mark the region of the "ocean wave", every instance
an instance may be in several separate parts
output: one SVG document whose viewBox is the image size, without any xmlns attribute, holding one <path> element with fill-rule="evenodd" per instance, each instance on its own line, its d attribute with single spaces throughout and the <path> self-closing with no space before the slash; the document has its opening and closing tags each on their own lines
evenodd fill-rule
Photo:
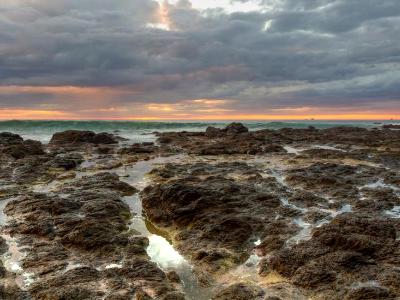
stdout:
<svg viewBox="0 0 400 300">
<path fill-rule="evenodd" d="M 155 131 L 204 131 L 207 126 L 214 126 L 220 128 L 226 126 L 229 122 L 159 122 L 121 121 L 44 121 L 11 120 L 7 121 L 0 121 L 0 132 L 5 131 L 11 132 L 19 134 L 25 138 L 36 139 L 44 142 L 48 142 L 54 133 L 67 130 L 88 130 L 96 132 L 104 132 L 117 133 L 122 136 L 136 142 L 151 140 L 150 134 Z M 370 127 L 377 126 L 376 122 L 370 121 L 280 121 L 268 122 L 254 121 L 252 122 L 246 121 L 242 123 L 252 130 L 265 129 L 298 128 L 306 128 L 310 126 L 317 128 L 327 128 L 337 126 L 349 126 Z M 383 121 L 379 123 L 394 123 L 392 122 Z"/>
</svg>

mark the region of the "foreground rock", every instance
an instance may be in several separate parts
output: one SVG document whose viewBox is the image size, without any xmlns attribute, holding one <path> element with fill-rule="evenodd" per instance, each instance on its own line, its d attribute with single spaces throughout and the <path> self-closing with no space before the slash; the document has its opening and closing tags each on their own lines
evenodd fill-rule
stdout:
<svg viewBox="0 0 400 300">
<path fill-rule="evenodd" d="M 61 132 L 54 134 L 50 142 L 51 145 L 66 145 L 70 144 L 75 145 L 86 143 L 93 144 L 117 144 L 118 142 L 116 138 L 112 135 L 107 133 L 99 133 L 97 134 L 91 131 L 68 130 L 68 131 Z"/>
<path fill-rule="evenodd" d="M 163 168 L 153 170 L 152 175 L 159 184 L 147 187 L 142 193 L 143 206 L 147 217 L 158 226 L 168 230 L 172 235 L 178 249 L 189 257 L 195 264 L 211 273 L 218 273 L 226 271 L 234 266 L 244 262 L 248 258 L 249 252 L 254 246 L 254 241 L 260 236 L 264 235 L 268 232 L 276 231 L 275 226 L 277 222 L 283 225 L 279 231 L 282 236 L 295 233 L 297 228 L 283 223 L 286 217 L 290 218 L 292 213 L 297 214 L 289 208 L 282 205 L 280 200 L 274 193 L 283 188 L 273 178 L 263 178 L 257 169 L 243 163 L 224 163 L 213 165 L 202 164 L 184 165 L 167 165 Z"/>
<path fill-rule="evenodd" d="M 315 290 L 316 294 L 323 294 L 325 298 L 334 299 L 394 299 L 400 288 L 400 282 L 386 281 L 382 279 L 387 277 L 383 274 L 398 274 L 398 265 L 400 261 L 400 241 L 396 240 L 396 221 L 360 214 L 345 214 L 335 218 L 332 222 L 315 230 L 310 240 L 301 243 L 291 248 L 282 249 L 274 253 L 265 263 L 261 271 L 266 276 L 269 272 L 274 271 L 285 277 L 290 278 L 294 284 L 304 288 Z"/>
<path fill-rule="evenodd" d="M 122 197 L 136 193 L 136 189 L 120 181 L 117 175 L 110 173 L 97 173 L 99 174 L 84 177 L 61 186 L 53 193 L 44 194 L 29 192 L 10 201 L 4 211 L 11 219 L 4 232 L 18 240 L 19 245 L 27 250 L 21 266 L 25 272 L 34 274 L 35 279 L 34 284 L 19 286 L 34 299 L 128 299 L 132 297 L 154 299 L 183 299 L 170 282 L 165 273 L 149 260 L 146 253 L 147 239 L 129 232 L 127 227 L 131 214 L 128 206 L 122 201 Z M 7 285 L 1 287 L 8 291 Z M 26 299 L 22 297 L 15 299 Z"/>
<path fill-rule="evenodd" d="M 0 299 L 183 299 L 180 272 L 179 266 L 164 271 L 147 256 L 149 240 L 130 227 L 132 212 L 128 205 L 138 191 L 108 170 L 114 170 L 128 181 L 158 163 L 147 179 L 137 178 L 139 187 L 149 184 L 141 193 L 146 219 L 143 224 L 152 234 L 163 235 L 192 264 L 194 273 L 212 299 L 397 299 L 400 295 L 399 248 L 400 208 L 400 131 L 395 128 L 370 129 L 341 127 L 319 130 L 314 128 L 249 131 L 243 124 L 233 123 L 223 129 L 210 127 L 204 132 L 159 133 L 158 142 L 118 146 L 116 136 L 91 132 L 71 131 L 55 134 L 50 145 L 28 140 L 11 133 L 0 133 L 0 203 L 5 209 L 8 222 L 1 227 L 0 250 L 4 263 L 0 263 Z M 160 156 L 175 154 L 172 164 L 166 164 Z M 199 300 L 188 292 L 187 298 Z M 192 287 L 185 283 L 185 292 Z M 9 261 L 16 258 L 15 265 Z"/>
<path fill-rule="evenodd" d="M 23 138 L 18 135 L 10 133 L 4 132 L 0 134 L 0 154 L 6 155 L 18 160 L 24 158 L 28 156 L 42 155 L 44 154 L 44 150 L 43 146 L 40 142 L 31 140 L 23 140 Z"/>
<path fill-rule="evenodd" d="M 277 153 L 286 153 L 282 145 L 304 144 L 308 146 L 315 144 L 339 144 L 347 150 L 341 151 L 329 149 L 320 149 L 308 150 L 303 154 L 309 158 L 332 159 L 355 159 L 366 160 L 377 163 L 382 163 L 388 167 L 400 168 L 400 130 L 369 130 L 364 128 L 348 127 L 335 127 L 321 130 L 310 127 L 306 129 L 299 129 L 285 128 L 277 130 L 266 130 L 250 131 L 241 123 L 233 123 L 222 129 L 209 126 L 205 132 L 158 133 L 158 141 L 161 145 L 166 146 L 179 152 L 184 152 L 197 155 L 233 155 L 238 154 L 263 155 Z"/>
</svg>

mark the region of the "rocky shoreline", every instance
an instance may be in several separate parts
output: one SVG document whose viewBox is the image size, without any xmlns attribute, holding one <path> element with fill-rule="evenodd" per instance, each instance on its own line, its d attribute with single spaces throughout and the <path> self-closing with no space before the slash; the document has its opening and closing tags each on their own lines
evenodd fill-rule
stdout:
<svg viewBox="0 0 400 300">
<path fill-rule="evenodd" d="M 47 145 L 11 133 L 0 133 L 0 226 L 0 299 L 119 299 L 216 299 L 400 299 L 400 131 L 390 126 L 374 129 L 348 127 L 266 130 L 250 131 L 240 123 L 233 123 L 223 129 L 210 127 L 204 132 L 179 132 L 155 133 L 157 142 L 130 144 L 113 134 L 84 131 L 69 131 L 56 133 Z"/>
</svg>

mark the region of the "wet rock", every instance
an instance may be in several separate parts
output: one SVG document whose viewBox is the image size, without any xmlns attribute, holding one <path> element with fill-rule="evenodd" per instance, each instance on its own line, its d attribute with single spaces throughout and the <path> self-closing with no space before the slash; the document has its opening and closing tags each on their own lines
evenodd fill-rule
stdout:
<svg viewBox="0 0 400 300">
<path fill-rule="evenodd" d="M 97 134 L 91 131 L 68 130 L 69 131 L 59 132 L 54 134 L 50 141 L 51 146 L 52 145 L 78 144 L 86 143 L 93 144 L 117 144 L 118 142 L 113 135 L 106 133 L 101 133 Z"/>
<path fill-rule="evenodd" d="M 242 265 L 252 252 L 260 256 L 260 276 L 268 276 L 266 282 L 277 277 L 280 281 L 269 286 L 265 295 L 257 292 L 259 288 L 233 280 L 232 285 L 217 293 L 218 299 L 266 299 L 278 296 L 282 299 L 305 299 L 310 296 L 319 299 L 392 299 L 400 295 L 398 268 L 400 264 L 399 220 L 386 213 L 398 205 L 400 130 L 373 130 L 344 127 L 320 130 L 313 128 L 248 131 L 242 124 L 232 124 L 224 129 L 209 127 L 205 132 L 157 133 L 159 145 L 149 143 L 135 144 L 120 151 L 112 144 L 119 140 L 111 135 L 86 132 L 72 132 L 55 135 L 53 143 L 47 147 L 37 142 L 25 141 L 17 135 L 0 132 L 0 201 L 10 201 L 5 209 L 9 221 L 2 231 L 14 237 L 25 255 L 20 264 L 25 272 L 34 274 L 36 282 L 23 293 L 14 282 L 20 278 L 0 267 L 0 299 L 184 299 L 179 290 L 179 277 L 173 272 L 165 273 L 149 260 L 146 251 L 149 240 L 129 228 L 130 210 L 123 198 L 138 191 L 119 180 L 117 175 L 98 171 L 149 158 L 155 154 L 188 153 L 192 159 L 203 163 L 171 164 L 157 168 L 149 174 L 153 182 L 142 194 L 145 214 L 158 227 L 165 231 L 178 251 L 193 264 L 201 282 L 210 284 L 226 271 Z M 281 145 L 292 145 L 305 149 L 321 145 L 335 146 L 339 149 L 309 149 L 289 161 Z M 80 170 L 99 174 L 74 178 L 74 170 L 82 161 L 82 155 L 93 157 L 93 165 Z M 312 229 L 309 239 L 292 242 L 308 230 L 295 225 L 297 220 L 307 221 Z M 32 188 L 40 191 L 46 182 L 52 182 L 47 194 L 33 193 Z M 254 154 L 249 164 L 231 161 L 248 159 Z M 200 155 L 213 155 L 213 157 L 195 157 Z M 334 217 L 345 210 L 350 212 Z M 352 209 L 342 209 L 346 204 Z"/>
<path fill-rule="evenodd" d="M 294 274 L 292 279 L 294 283 L 299 286 L 304 287 L 311 288 L 331 283 L 336 280 L 336 272 L 330 269 L 328 265 L 322 264 L 318 264 L 311 261 L 310 265 L 306 265 L 298 269 Z"/>
<path fill-rule="evenodd" d="M 347 157 L 348 158 L 352 157 L 349 153 L 337 150 L 327 149 L 321 149 L 315 148 L 317 149 L 310 149 L 301 151 L 301 156 L 306 156 L 311 158 L 328 159 L 342 159 Z"/>
<path fill-rule="evenodd" d="M 21 185 L 28 184 L 36 182 L 49 182 L 56 177 L 57 174 L 49 171 L 49 166 L 50 168 L 52 156 L 43 155 L 39 156 L 28 156 L 18 160 L 12 165 L 13 169 L 11 176 L 11 180 Z"/>
<path fill-rule="evenodd" d="M 309 207 L 321 205 L 323 206 L 327 204 L 327 200 L 314 194 L 310 192 L 304 191 L 298 191 L 300 192 L 296 192 L 293 196 L 289 198 L 289 202 L 301 207 Z"/>
<path fill-rule="evenodd" d="M 170 271 L 166 274 L 168 279 L 168 280 L 173 283 L 180 283 L 181 281 L 181 280 L 178 274 L 174 271 Z"/>
<path fill-rule="evenodd" d="M 2 255 L 7 251 L 8 247 L 6 242 L 4 238 L 0 237 L 0 255 Z"/>
<path fill-rule="evenodd" d="M 107 133 L 97 133 L 99 134 L 95 134 L 95 135 L 90 143 L 97 144 L 117 144 L 120 139 L 121 138 L 116 137 L 111 134 Z"/>
<path fill-rule="evenodd" d="M 57 168 L 62 168 L 66 170 L 70 170 L 75 169 L 84 161 L 84 159 L 82 155 L 78 153 L 68 153 L 66 154 L 58 154 L 54 159 L 53 166 Z"/>
<path fill-rule="evenodd" d="M 270 144 L 266 144 L 262 142 L 250 139 L 244 138 L 240 140 L 234 139 L 226 139 L 218 143 L 209 144 L 203 145 L 191 152 L 200 155 L 221 155 L 246 154 L 253 155 L 265 153 L 278 152 L 282 152 L 284 149 L 280 145 Z"/>
<path fill-rule="evenodd" d="M 400 129 L 400 125 L 396 124 L 386 124 L 381 127 L 384 129 Z"/>
<path fill-rule="evenodd" d="M 261 244 L 255 247 L 255 252 L 259 257 L 265 256 L 269 253 L 270 253 L 274 251 L 279 250 L 284 246 L 285 242 L 286 239 L 280 235 L 271 235 L 264 239 L 261 243 Z"/>
<path fill-rule="evenodd" d="M 238 283 L 227 287 L 216 293 L 212 298 L 212 300 L 254 300 L 263 299 L 264 294 L 265 294 L 263 290 L 259 287 L 255 286 L 247 285 L 243 283 Z"/>
<path fill-rule="evenodd" d="M 217 128 L 212 126 L 208 126 L 205 132 L 205 136 L 209 138 L 218 138 L 222 137 L 226 135 L 226 131 L 222 129 Z"/>
<path fill-rule="evenodd" d="M 117 175 L 109 173 L 101 173 L 74 180 L 57 187 L 56 193 L 41 194 L 31 192 L 10 201 L 4 210 L 11 220 L 5 229 L 8 234 L 18 237 L 21 244 L 25 247 L 27 254 L 21 263 L 23 268 L 35 274 L 38 278 L 28 291 L 34 299 L 103 299 L 108 292 L 122 296 L 127 290 L 132 297 L 138 283 L 153 291 L 158 299 L 185 299 L 176 290 L 163 271 L 158 268 L 156 264 L 150 262 L 146 252 L 148 244 L 147 238 L 139 236 L 131 236 L 128 225 L 131 214 L 128 206 L 122 201 L 122 197 L 137 192 L 134 188 L 120 181 Z M 72 265 L 71 261 L 79 262 Z M 111 266 L 118 263 L 117 267 Z"/>
<path fill-rule="evenodd" d="M 242 133 L 246 133 L 249 131 L 247 127 L 246 127 L 241 123 L 230 123 L 225 129 L 226 133 L 229 135 L 234 135 Z"/>
<path fill-rule="evenodd" d="M 21 290 L 15 283 L 11 282 L 12 283 L 0 283 L 0 299 L 11 300 L 30 300 L 30 295 L 26 292 Z"/>
<path fill-rule="evenodd" d="M 0 135 L 0 144 L 2 145 L 6 145 L 19 144 L 23 142 L 23 138 L 20 136 L 19 135 L 8 132 L 1 132 Z"/>
<path fill-rule="evenodd" d="M 366 215 L 344 214 L 336 217 L 332 222 L 315 229 L 311 239 L 289 248 L 285 248 L 273 253 L 266 263 L 266 267 L 270 268 L 282 275 L 291 279 L 294 284 L 308 289 L 329 290 L 336 286 L 336 282 L 340 281 L 343 276 L 347 277 L 346 285 L 350 286 L 359 281 L 365 281 L 369 278 L 377 278 L 384 263 L 390 257 L 397 257 L 396 230 L 392 221 Z M 341 287 L 346 286 L 342 283 Z"/>
<path fill-rule="evenodd" d="M 128 241 L 126 236 L 119 235 L 116 226 L 112 223 L 107 221 L 93 220 L 83 220 L 71 228 L 69 233 L 68 233 L 62 237 L 61 241 L 63 245 L 68 245 L 82 248 L 83 249 L 88 250 L 101 247 L 107 247 L 108 244 L 117 245 L 126 245 Z"/>
<path fill-rule="evenodd" d="M 75 186 L 82 190 L 95 189 L 109 189 L 120 192 L 124 196 L 129 196 L 135 194 L 138 190 L 126 183 L 119 180 L 119 178 L 117 174 L 106 172 L 98 173 L 92 176 L 85 176 L 79 179 L 74 181 Z M 64 192 L 72 192 L 70 187 L 70 183 L 64 186 Z"/>
<path fill-rule="evenodd" d="M 327 212 L 322 211 L 318 210 L 313 210 L 306 212 L 303 217 L 306 222 L 312 223 L 316 223 L 325 219 L 330 219 L 330 214 Z"/>
<path fill-rule="evenodd" d="M 179 250 L 190 257 L 196 265 L 201 266 L 211 272 L 217 272 L 231 267 L 245 260 L 249 249 L 253 247 L 249 237 L 258 232 L 262 232 L 268 224 L 269 218 L 274 219 L 276 209 L 281 209 L 279 199 L 270 193 L 271 190 L 267 187 L 263 190 L 258 187 L 266 180 L 259 176 L 257 170 L 245 164 L 226 163 L 212 166 L 202 164 L 186 165 L 167 165 L 163 168 L 151 171 L 153 178 L 162 177 L 162 182 L 145 188 L 141 195 L 145 214 L 157 226 L 173 230 L 176 234 L 174 238 Z M 230 178 L 232 175 L 236 180 Z"/>
<path fill-rule="evenodd" d="M 222 129 L 208 127 L 205 133 L 193 133 L 189 132 L 173 133 L 158 133 L 159 138 L 158 141 L 161 144 L 166 144 L 178 151 L 182 151 L 198 155 L 223 155 L 246 154 L 254 155 L 259 154 L 277 152 L 284 152 L 282 146 L 267 139 L 258 133 L 249 132 L 247 128 L 240 123 L 233 123 Z"/>
<path fill-rule="evenodd" d="M 393 299 L 393 300 L 397 298 L 396 296 L 387 289 L 379 287 L 373 286 L 365 286 L 367 287 L 362 287 L 353 289 L 348 292 L 344 298 L 346 300 L 364 300 L 383 299 L 388 300 Z"/>
<path fill-rule="evenodd" d="M 34 284 L 30 290 L 30 291 L 36 299 L 96 299 L 96 293 L 94 290 L 95 283 L 100 277 L 99 272 L 94 269 L 86 267 L 82 267 L 67 271 L 62 277 L 54 278 Z"/>
<path fill-rule="evenodd" d="M 388 269 L 384 271 L 378 275 L 378 280 L 382 285 L 387 287 L 398 294 L 400 293 L 400 270 L 396 268 L 392 268 L 394 269 Z"/>
<path fill-rule="evenodd" d="M 121 154 L 147 154 L 154 153 L 156 150 L 157 152 L 158 147 L 153 144 L 155 143 L 150 143 L 144 142 L 146 143 L 137 143 L 132 145 L 128 147 L 123 148 L 118 152 Z"/>
<path fill-rule="evenodd" d="M 43 145 L 39 141 L 29 140 L 24 140 L 18 135 L 10 133 L 6 133 L 2 132 L 4 133 L 0 133 L 0 154 L 4 154 L 9 156 L 15 159 L 21 159 L 27 156 L 39 155 L 43 155 L 44 153 Z"/>
</svg>

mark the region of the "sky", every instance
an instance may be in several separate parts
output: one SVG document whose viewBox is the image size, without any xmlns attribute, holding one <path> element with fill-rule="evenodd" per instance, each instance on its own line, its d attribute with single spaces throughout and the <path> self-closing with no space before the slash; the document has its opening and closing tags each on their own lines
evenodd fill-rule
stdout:
<svg viewBox="0 0 400 300">
<path fill-rule="evenodd" d="M 0 0 L 0 119 L 119 119 L 142 120 L 254 120 L 319 119 L 400 119 L 400 0 L 157 0 Z"/>
</svg>

